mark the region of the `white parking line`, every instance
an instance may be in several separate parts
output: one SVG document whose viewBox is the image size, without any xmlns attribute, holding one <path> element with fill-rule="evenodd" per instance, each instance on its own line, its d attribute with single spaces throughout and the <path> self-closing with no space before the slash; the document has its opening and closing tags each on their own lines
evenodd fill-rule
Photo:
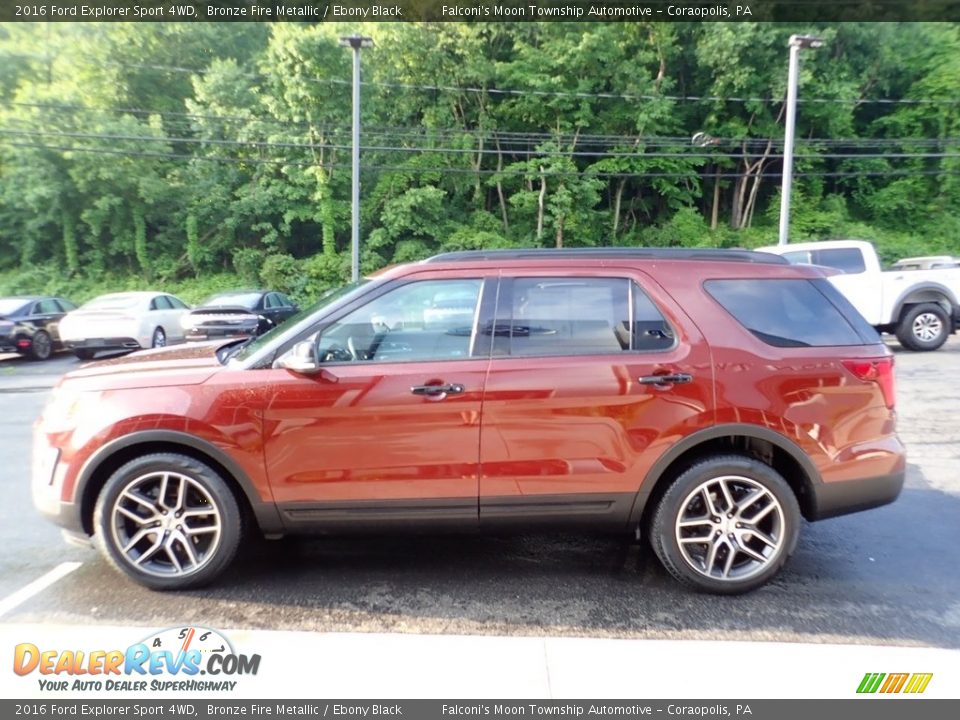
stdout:
<svg viewBox="0 0 960 720">
<path fill-rule="evenodd" d="M 50 571 L 31 583 L 0 600 L 0 618 L 33 596 L 39 593 L 59 580 L 80 567 L 83 563 L 74 561 L 61 563 Z"/>
</svg>

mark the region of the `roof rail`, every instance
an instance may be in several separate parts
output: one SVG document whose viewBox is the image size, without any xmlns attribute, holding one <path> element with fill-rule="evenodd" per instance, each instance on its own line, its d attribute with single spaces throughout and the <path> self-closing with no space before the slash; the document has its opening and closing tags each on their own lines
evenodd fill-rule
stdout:
<svg viewBox="0 0 960 720">
<path fill-rule="evenodd" d="M 426 263 L 442 262 L 493 261 L 540 259 L 625 259 L 722 261 L 770 264 L 790 264 L 785 258 L 771 253 L 735 249 L 623 247 L 601 247 L 599 248 L 570 248 L 508 249 L 457 251 L 438 254 L 422 261 Z"/>
</svg>

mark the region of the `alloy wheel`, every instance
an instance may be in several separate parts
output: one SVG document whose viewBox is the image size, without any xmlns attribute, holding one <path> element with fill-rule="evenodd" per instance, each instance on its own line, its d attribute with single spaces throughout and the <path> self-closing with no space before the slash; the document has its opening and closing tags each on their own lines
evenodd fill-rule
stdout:
<svg viewBox="0 0 960 720">
<path fill-rule="evenodd" d="M 49 335 L 45 332 L 36 332 L 32 340 L 31 351 L 33 359 L 41 360 L 45 360 L 49 358 L 52 352 L 52 341 Z"/>
<path fill-rule="evenodd" d="M 675 525 L 676 538 L 684 561 L 699 574 L 715 580 L 727 581 L 744 580 L 760 574 L 779 556 L 784 544 L 785 532 L 784 512 L 779 501 L 764 485 L 747 477 L 736 475 L 723 475 L 700 483 L 683 501 Z"/>
<path fill-rule="evenodd" d="M 915 337 L 924 342 L 930 342 L 938 338 L 943 329 L 943 324 L 940 318 L 935 314 L 931 312 L 925 312 L 918 315 L 913 321 L 912 330 Z"/>
<path fill-rule="evenodd" d="M 115 546 L 129 565 L 153 576 L 174 577 L 192 574 L 200 569 L 214 556 L 221 541 L 222 529 L 221 512 L 208 490 L 197 480 L 178 472 L 151 472 L 131 480 L 119 494 L 110 511 L 110 526 Z"/>
</svg>

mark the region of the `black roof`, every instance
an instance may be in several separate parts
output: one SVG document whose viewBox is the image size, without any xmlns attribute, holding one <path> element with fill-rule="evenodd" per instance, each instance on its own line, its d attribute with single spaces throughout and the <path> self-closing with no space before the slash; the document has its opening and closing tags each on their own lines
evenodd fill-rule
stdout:
<svg viewBox="0 0 960 720">
<path fill-rule="evenodd" d="M 683 248 L 615 247 L 604 247 L 600 248 L 568 248 L 560 249 L 548 248 L 460 251 L 444 253 L 428 258 L 424 262 L 498 261 L 536 259 L 635 259 L 658 260 L 718 261 L 772 264 L 790 264 L 784 257 L 769 253 L 737 249 Z"/>
</svg>

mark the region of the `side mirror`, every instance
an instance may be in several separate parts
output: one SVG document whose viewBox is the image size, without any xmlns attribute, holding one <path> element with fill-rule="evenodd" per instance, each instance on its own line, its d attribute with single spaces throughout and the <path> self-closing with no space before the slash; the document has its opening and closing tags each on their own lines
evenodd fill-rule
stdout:
<svg viewBox="0 0 960 720">
<path fill-rule="evenodd" d="M 274 364 L 274 368 L 282 368 L 300 374 L 311 375 L 320 373 L 321 367 L 316 355 L 314 342 L 306 341 L 297 343 L 290 351 L 276 360 Z"/>
</svg>

